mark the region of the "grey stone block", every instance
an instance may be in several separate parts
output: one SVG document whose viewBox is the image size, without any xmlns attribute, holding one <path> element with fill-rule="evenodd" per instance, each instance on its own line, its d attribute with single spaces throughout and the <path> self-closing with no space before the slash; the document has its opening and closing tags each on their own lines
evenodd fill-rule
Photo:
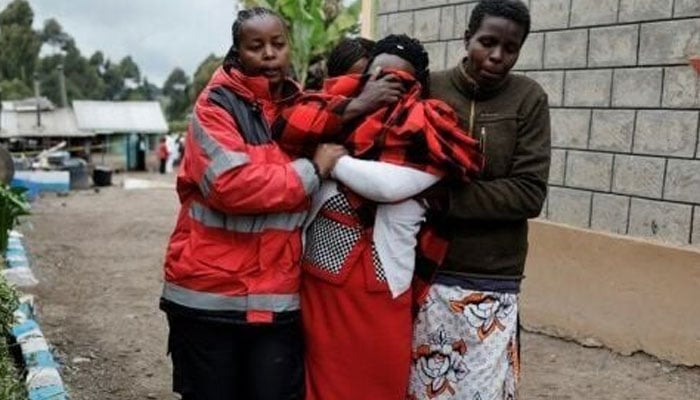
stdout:
<svg viewBox="0 0 700 400">
<path fill-rule="evenodd" d="M 465 30 L 467 29 L 469 13 L 469 8 L 467 4 L 455 5 L 454 33 L 455 38 L 463 39 Z"/>
<path fill-rule="evenodd" d="M 545 34 L 545 48 L 544 67 L 547 69 L 562 68 L 579 68 L 586 67 L 587 48 L 588 40 L 588 34 L 586 29 L 579 29 L 577 30 L 571 30 L 556 32 L 549 32 Z"/>
<path fill-rule="evenodd" d="M 449 40 L 455 38 L 454 27 L 455 29 L 455 7 L 444 7 L 440 9 L 440 19 L 437 23 L 439 24 L 440 28 L 439 37 L 440 35 L 440 40 Z"/>
<path fill-rule="evenodd" d="M 664 170 L 666 161 L 662 158 L 621 155 L 615 155 L 614 175 L 612 191 L 616 193 L 642 196 L 661 199 L 662 195 Z"/>
<path fill-rule="evenodd" d="M 587 147 L 589 133 L 591 110 L 569 109 L 553 109 L 549 111 L 551 115 L 552 139 L 552 145 L 556 147 L 583 149 Z"/>
<path fill-rule="evenodd" d="M 586 70 L 582 71 L 567 71 L 565 75 L 565 98 L 564 105 L 569 106 L 596 107 L 606 107 L 610 105 L 610 98 L 612 79 L 612 70 Z"/>
<path fill-rule="evenodd" d="M 663 101 L 663 107 L 674 108 L 700 108 L 700 80 L 694 70 L 689 66 L 682 66 L 678 67 L 670 67 L 665 69 Z"/>
<path fill-rule="evenodd" d="M 674 13 L 674 17 L 679 17 L 700 16 L 700 1 L 696 0 L 675 0 Z"/>
<path fill-rule="evenodd" d="M 692 234 L 692 239 L 691 241 L 693 245 L 700 246 L 700 207 L 694 207 L 694 221 L 692 229 L 693 229 Z"/>
<path fill-rule="evenodd" d="M 692 158 L 695 152 L 697 138 L 698 120 L 698 112 L 692 111 L 647 110 L 638 112 L 633 151 L 638 154 L 649 154 Z"/>
<path fill-rule="evenodd" d="M 692 213 L 692 206 L 666 202 L 654 201 L 633 198 L 631 203 L 629 235 L 651 238 L 670 243 L 682 245 L 688 244 L 690 235 L 690 229 Z"/>
<path fill-rule="evenodd" d="M 412 37 L 414 30 L 414 17 L 412 12 L 403 12 L 399 13 L 389 14 L 388 19 L 388 33 L 393 34 L 406 34 Z"/>
<path fill-rule="evenodd" d="M 570 2 L 570 0 L 530 0 L 530 8 L 532 23 L 531 29 L 534 31 L 550 29 L 555 29 L 566 28 L 568 25 Z"/>
<path fill-rule="evenodd" d="M 639 56 L 639 65 L 662 64 L 685 64 L 689 55 L 700 54 L 700 19 L 691 19 L 689 20 L 682 20 L 643 24 L 641 28 L 641 32 Z"/>
<path fill-rule="evenodd" d="M 430 68 L 433 70 L 441 70 L 445 68 L 446 42 L 434 42 L 424 44 L 425 49 L 428 53 L 430 62 Z"/>
<path fill-rule="evenodd" d="M 399 10 L 411 10 L 421 8 L 426 8 L 443 5 L 445 3 L 444 0 L 401 0 L 399 6 Z"/>
<path fill-rule="evenodd" d="M 566 150 L 560 149 L 551 149 L 551 156 L 549 178 L 549 183 L 557 185 L 564 185 L 565 172 L 566 166 Z"/>
<path fill-rule="evenodd" d="M 431 9 L 419 10 L 414 12 L 414 26 L 415 28 L 413 36 L 419 40 L 424 42 L 429 41 L 434 41 L 440 38 L 440 8 L 433 8 Z"/>
<path fill-rule="evenodd" d="M 566 186 L 575 188 L 596 190 L 599 191 L 609 191 L 611 185 L 613 161 L 613 154 L 576 151 L 569 151 L 567 157 Z"/>
<path fill-rule="evenodd" d="M 593 196 L 593 200 L 591 220 L 591 229 L 606 231 L 617 234 L 626 234 L 627 230 L 630 200 L 628 197 L 615 195 L 595 193 Z"/>
<path fill-rule="evenodd" d="M 563 95 L 564 73 L 563 71 L 537 71 L 535 72 L 529 72 L 525 75 L 538 82 L 547 93 L 550 106 L 563 106 Z"/>
<path fill-rule="evenodd" d="M 630 25 L 626 26 L 619 26 L 591 29 L 590 34 L 589 57 L 589 66 L 594 67 L 619 66 L 631 66 L 636 65 L 637 60 L 637 56 L 639 29 L 637 25 Z"/>
<path fill-rule="evenodd" d="M 462 40 L 455 40 L 447 42 L 446 47 L 446 63 L 445 68 L 451 68 L 457 66 L 466 55 L 466 51 Z"/>
<path fill-rule="evenodd" d="M 378 2 L 378 13 L 381 14 L 398 11 L 399 7 L 399 0 L 383 0 Z"/>
<path fill-rule="evenodd" d="M 632 69 L 619 69 L 615 70 L 613 81 L 613 98 L 612 103 L 613 107 L 659 107 L 661 102 L 661 96 L 663 76 L 663 72 L 661 68 L 634 68 Z"/>
<path fill-rule="evenodd" d="M 589 145 L 590 149 L 595 150 L 601 150 L 619 152 L 630 152 L 632 148 L 632 142 L 634 131 L 634 126 L 635 112 L 631 110 L 594 110 L 592 118 L 591 135 Z"/>
<path fill-rule="evenodd" d="M 519 58 L 514 68 L 522 70 L 525 69 L 542 69 L 542 60 L 544 41 L 544 34 L 540 33 L 534 33 L 529 35 L 520 52 Z"/>
<path fill-rule="evenodd" d="M 547 215 L 548 205 L 548 198 L 545 198 L 540 214 L 539 213 L 538 218 L 542 219 L 546 219 L 548 214 Z"/>
<path fill-rule="evenodd" d="M 379 38 L 387 36 L 390 32 L 389 19 L 389 15 L 382 15 L 377 18 L 377 35 Z"/>
<path fill-rule="evenodd" d="M 664 199 L 694 203 L 700 205 L 700 160 L 687 160 L 669 159 L 668 164 L 664 194 Z"/>
<path fill-rule="evenodd" d="M 657 19 L 670 18 L 671 16 L 673 4 L 673 0 L 620 0 L 619 21 L 621 22 L 625 22 L 651 20 Z"/>
<path fill-rule="evenodd" d="M 590 0 L 572 0 L 570 24 L 571 27 L 610 24 L 616 22 L 617 18 L 619 0 L 596 0 L 594 5 Z"/>
<path fill-rule="evenodd" d="M 563 223 L 579 227 L 589 228 L 591 206 L 592 192 L 579 190 L 555 187 L 550 187 L 549 192 L 548 217 L 551 221 Z"/>
</svg>

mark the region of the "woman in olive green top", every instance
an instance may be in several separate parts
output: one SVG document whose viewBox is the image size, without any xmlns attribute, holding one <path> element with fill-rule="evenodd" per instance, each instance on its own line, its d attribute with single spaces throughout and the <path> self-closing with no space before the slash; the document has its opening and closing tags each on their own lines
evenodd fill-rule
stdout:
<svg viewBox="0 0 700 400">
<path fill-rule="evenodd" d="M 510 74 L 530 29 L 530 16 L 527 7 L 519 0 L 483 0 L 474 8 L 464 37 L 467 55 L 454 69 L 434 73 L 431 77 L 431 95 L 450 104 L 459 114 L 463 127 L 480 139 L 487 162 L 480 178 L 467 185 L 450 187 L 432 222 L 450 242 L 447 254 L 416 320 L 413 346 L 414 360 L 410 384 L 410 394 L 413 399 L 497 400 L 517 398 L 517 382 L 519 373 L 518 296 L 527 250 L 528 219 L 539 216 L 546 194 L 550 155 L 550 125 L 547 96 L 539 85 L 526 77 Z"/>
</svg>

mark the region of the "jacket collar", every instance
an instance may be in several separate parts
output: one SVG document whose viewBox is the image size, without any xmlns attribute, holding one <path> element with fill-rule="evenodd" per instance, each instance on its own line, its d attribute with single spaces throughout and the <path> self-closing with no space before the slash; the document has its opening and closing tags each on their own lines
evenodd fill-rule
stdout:
<svg viewBox="0 0 700 400">
<path fill-rule="evenodd" d="M 232 90 L 238 95 L 247 101 L 252 103 L 261 101 L 276 104 L 284 104 L 293 101 L 301 92 L 300 86 L 294 81 L 288 78 L 283 83 L 283 91 L 282 98 L 275 100 L 270 90 L 269 80 L 264 77 L 258 76 L 249 76 L 244 74 L 236 68 L 232 68 L 227 72 L 220 66 L 214 74 L 209 85 L 219 85 L 224 86 Z"/>
<path fill-rule="evenodd" d="M 497 86 L 493 87 L 485 88 L 478 85 L 474 79 L 467 73 L 465 65 L 467 61 L 466 56 L 457 66 L 453 68 L 450 74 L 450 78 L 454 86 L 462 93 L 466 96 L 478 100 L 486 100 L 491 98 L 502 92 L 505 87 L 507 86 L 511 79 L 510 72 Z"/>
</svg>

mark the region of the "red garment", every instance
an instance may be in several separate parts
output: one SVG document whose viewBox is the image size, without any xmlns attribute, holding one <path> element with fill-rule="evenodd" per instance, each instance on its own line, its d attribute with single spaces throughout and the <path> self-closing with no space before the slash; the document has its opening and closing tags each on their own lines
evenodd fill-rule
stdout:
<svg viewBox="0 0 700 400">
<path fill-rule="evenodd" d="M 169 154 L 168 148 L 166 143 L 164 141 L 159 143 L 158 148 L 158 157 L 160 160 L 164 160 L 168 158 Z"/>
<path fill-rule="evenodd" d="M 323 116 L 331 110 L 328 104 L 357 95 L 365 83 L 360 75 L 349 75 L 327 80 L 325 84 L 324 93 L 305 96 L 298 104 L 283 112 L 282 117 L 286 122 L 283 130 L 278 132 L 280 145 L 292 154 L 304 154 L 309 152 L 308 147 L 324 141 L 344 142 L 356 157 L 387 162 L 417 169 L 439 176 L 448 175 L 463 180 L 468 180 L 479 172 L 484 162 L 477 141 L 459 127 L 457 116 L 447 104 L 439 100 L 421 99 L 422 87 L 413 76 L 403 71 L 387 71 L 402 80 L 408 91 L 397 104 L 382 108 L 363 118 L 349 133 L 341 130 L 329 131 L 315 121 L 324 120 Z"/>
<path fill-rule="evenodd" d="M 308 248 L 302 264 L 304 271 L 301 290 L 302 314 L 306 344 L 305 355 L 307 400 L 404 400 L 407 390 L 411 357 L 412 322 L 410 290 L 393 300 L 371 241 L 372 230 L 363 227 L 359 216 L 353 209 L 347 196 L 340 194 L 328 200 L 308 230 Z"/>
<path fill-rule="evenodd" d="M 215 100 L 214 94 L 223 89 L 243 100 L 269 124 L 277 117 L 281 108 L 296 97 L 299 88 L 290 81 L 285 83 L 292 93 L 283 101 L 274 101 L 265 78 L 246 76 L 234 69 L 227 73 L 219 68 L 195 103 L 193 120 L 189 128 L 184 158 L 178 173 L 177 189 L 182 207 L 166 253 L 164 299 L 192 309 L 244 312 L 249 322 L 271 322 L 273 313 L 298 309 L 299 267 L 301 248 L 300 228 L 309 204 L 308 197 L 319 183 L 311 162 L 306 159 L 292 160 L 267 136 L 266 141 L 250 143 L 251 132 L 241 132 L 231 114 Z"/>
</svg>

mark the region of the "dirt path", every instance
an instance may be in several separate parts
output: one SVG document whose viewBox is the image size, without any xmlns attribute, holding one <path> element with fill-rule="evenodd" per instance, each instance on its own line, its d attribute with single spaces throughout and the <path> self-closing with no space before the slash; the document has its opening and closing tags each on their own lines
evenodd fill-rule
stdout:
<svg viewBox="0 0 700 400">
<path fill-rule="evenodd" d="M 124 190 L 117 186 L 96 192 L 73 192 L 68 197 L 46 196 L 34 204 L 34 217 L 22 227 L 35 272 L 41 283 L 36 289 L 41 325 L 65 365 L 63 375 L 73 400 L 175 399 L 170 392 L 170 365 L 165 355 L 166 329 L 163 315 L 157 310 L 164 248 L 173 225 L 177 206 L 177 198 L 172 190 Z M 663 400 L 700 398 L 700 369 L 676 368 L 643 355 L 623 357 L 602 349 L 587 349 L 571 343 L 539 335 L 525 333 L 524 337 L 522 399 L 606 399 L 610 400 L 637 399 Z M 157 175 L 143 175 L 138 178 L 164 180 Z M 118 184 L 122 177 L 115 177 Z"/>
</svg>

